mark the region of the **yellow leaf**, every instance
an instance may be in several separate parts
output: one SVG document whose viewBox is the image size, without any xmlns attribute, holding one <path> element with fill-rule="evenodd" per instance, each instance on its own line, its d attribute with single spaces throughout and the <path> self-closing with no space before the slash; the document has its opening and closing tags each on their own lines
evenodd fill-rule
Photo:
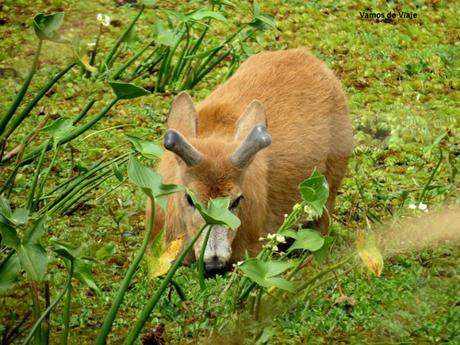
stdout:
<svg viewBox="0 0 460 345">
<path fill-rule="evenodd" d="M 84 55 L 85 56 L 80 57 L 80 61 L 81 63 L 87 71 L 91 72 L 91 73 L 96 71 L 97 70 L 96 67 L 90 65 L 89 63 L 88 56 Z"/>
<path fill-rule="evenodd" d="M 163 275 L 168 271 L 171 266 L 171 264 L 177 256 L 182 246 L 183 240 L 182 236 L 178 239 L 174 240 L 169 243 L 167 248 L 164 251 L 164 243 L 165 242 L 161 241 L 162 244 L 160 253 L 153 253 L 147 257 L 148 263 L 149 277 L 154 278 Z"/>
<path fill-rule="evenodd" d="M 364 263 L 369 269 L 373 273 L 377 276 L 380 276 L 382 272 L 384 264 L 382 255 L 376 246 L 374 240 L 370 237 L 366 239 L 362 231 L 357 233 L 357 239 L 356 244 L 358 253 L 360 257 Z"/>
</svg>

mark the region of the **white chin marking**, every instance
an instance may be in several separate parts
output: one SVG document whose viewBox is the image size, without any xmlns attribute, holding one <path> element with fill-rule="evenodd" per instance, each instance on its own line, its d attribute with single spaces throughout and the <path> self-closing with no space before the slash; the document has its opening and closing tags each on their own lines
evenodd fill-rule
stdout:
<svg viewBox="0 0 460 345">
<path fill-rule="evenodd" d="M 207 245 L 205 250 L 204 257 L 204 262 L 218 261 L 226 264 L 229 260 L 231 255 L 231 245 L 228 239 L 227 234 L 229 230 L 223 227 L 214 225 L 211 230 Z"/>
</svg>

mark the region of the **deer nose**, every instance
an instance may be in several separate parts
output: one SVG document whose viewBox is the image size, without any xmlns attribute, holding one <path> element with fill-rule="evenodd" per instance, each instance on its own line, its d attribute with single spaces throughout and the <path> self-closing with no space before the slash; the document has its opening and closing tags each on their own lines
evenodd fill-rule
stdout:
<svg viewBox="0 0 460 345">
<path fill-rule="evenodd" d="M 205 272 L 206 278 L 212 278 L 216 276 L 217 275 L 221 275 L 226 272 L 228 271 L 228 266 L 226 262 L 222 261 L 216 256 L 214 256 L 209 260 L 205 262 Z"/>
</svg>

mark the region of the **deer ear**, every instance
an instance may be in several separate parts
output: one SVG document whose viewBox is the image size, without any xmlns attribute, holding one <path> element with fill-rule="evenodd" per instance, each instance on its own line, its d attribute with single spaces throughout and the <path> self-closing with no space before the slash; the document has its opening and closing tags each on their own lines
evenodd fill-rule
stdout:
<svg viewBox="0 0 460 345">
<path fill-rule="evenodd" d="M 257 100 L 253 100 L 246 108 L 240 117 L 236 125 L 235 134 L 234 136 L 236 141 L 240 141 L 247 137 L 247 136 L 258 124 L 266 128 L 267 127 L 267 123 L 265 111 L 265 108 L 261 102 Z"/>
<path fill-rule="evenodd" d="M 182 92 L 177 95 L 172 104 L 168 117 L 168 128 L 175 129 L 187 137 L 196 137 L 197 113 L 191 98 L 188 93 Z"/>
</svg>

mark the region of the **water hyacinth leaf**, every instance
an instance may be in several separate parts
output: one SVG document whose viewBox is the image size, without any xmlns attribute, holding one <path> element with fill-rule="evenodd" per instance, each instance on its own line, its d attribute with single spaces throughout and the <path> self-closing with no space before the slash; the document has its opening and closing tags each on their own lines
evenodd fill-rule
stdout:
<svg viewBox="0 0 460 345">
<path fill-rule="evenodd" d="M 266 288 L 275 287 L 292 292 L 294 291 L 294 287 L 292 283 L 284 279 L 277 276 L 294 266 L 294 264 L 290 262 L 270 260 L 268 261 L 264 261 L 257 259 L 249 259 L 239 266 L 245 275 L 259 285 Z"/>
<path fill-rule="evenodd" d="M 20 245 L 20 240 L 16 230 L 11 222 L 7 219 L 1 215 L 0 216 L 0 227 L 1 241 L 2 245 L 7 246 L 7 247 L 17 249 Z"/>
<path fill-rule="evenodd" d="M 41 131 L 51 136 L 55 145 L 63 138 L 70 134 L 76 127 L 72 125 L 73 121 L 71 118 L 60 117 L 48 126 L 44 127 Z"/>
<path fill-rule="evenodd" d="M 29 228 L 24 237 L 23 243 L 28 244 L 33 244 L 38 243 L 43 234 L 45 230 L 45 215 L 34 222 L 34 224 Z"/>
<path fill-rule="evenodd" d="M 117 163 L 115 161 L 112 165 L 112 170 L 116 178 L 121 182 L 124 180 L 123 175 Z"/>
<path fill-rule="evenodd" d="M 64 12 L 61 12 L 50 15 L 39 14 L 35 16 L 33 22 L 33 26 L 37 36 L 42 40 L 47 40 L 59 43 L 66 43 L 69 41 L 63 38 L 62 38 L 58 31 L 62 23 L 64 18 Z"/>
<path fill-rule="evenodd" d="M 131 135 L 125 134 L 125 136 L 133 145 L 136 151 L 146 158 L 151 159 L 155 159 L 160 158 L 163 154 L 163 149 L 158 145 L 154 143 Z"/>
<path fill-rule="evenodd" d="M 204 9 L 199 9 L 187 15 L 188 20 L 201 21 L 204 19 L 208 19 L 209 18 L 214 19 L 218 21 L 225 22 L 227 22 L 227 19 L 221 14 L 217 12 Z"/>
<path fill-rule="evenodd" d="M 130 83 L 116 82 L 111 81 L 113 82 L 109 82 L 110 85 L 118 100 L 119 99 L 132 99 L 146 95 L 150 94 L 151 93 L 147 90 L 143 88 Z"/>
<path fill-rule="evenodd" d="M 312 210 L 313 216 L 317 217 L 322 216 L 323 208 L 329 196 L 329 187 L 325 177 L 322 175 L 315 169 L 310 177 L 299 185 L 299 190 L 301 195 L 303 199 Z"/>
<path fill-rule="evenodd" d="M 13 254 L 1 262 L 0 267 L 0 294 L 6 292 L 10 289 L 13 288 L 18 279 L 19 274 L 21 269 L 20 261 L 17 255 Z"/>
<path fill-rule="evenodd" d="M 26 208 L 16 208 L 12 214 L 11 216 L 11 220 L 16 224 L 26 224 L 28 220 L 28 216 L 29 212 Z"/>
<path fill-rule="evenodd" d="M 289 252 L 296 249 L 308 250 L 314 252 L 320 249 L 323 245 L 325 241 L 318 232 L 311 230 L 307 229 L 299 230 L 295 236 L 296 241 L 289 247 Z"/>
<path fill-rule="evenodd" d="M 110 243 L 106 245 L 97 250 L 95 254 L 95 258 L 99 260 L 101 260 L 114 255 L 116 253 L 117 249 L 116 245 L 114 243 Z"/>
<path fill-rule="evenodd" d="M 222 197 L 209 200 L 207 207 L 202 204 L 193 193 L 189 191 L 188 193 L 190 196 L 196 208 L 207 223 L 213 225 L 223 225 L 227 226 L 232 229 L 235 229 L 239 227 L 241 223 L 238 217 L 235 215 L 228 209 L 230 204 L 230 198 L 226 197 Z"/>
<path fill-rule="evenodd" d="M 22 244 L 18 249 L 18 253 L 20 261 L 22 267 L 26 272 L 30 279 L 37 281 L 42 281 L 46 275 L 47 269 L 48 259 L 47 254 L 43 247 L 40 244 L 37 243 L 33 244 Z"/>
<path fill-rule="evenodd" d="M 75 260 L 76 258 L 80 256 L 83 246 L 81 245 L 77 245 L 63 242 L 59 241 L 52 241 L 53 249 L 54 252 L 58 254 L 58 255 L 71 261 Z"/>
<path fill-rule="evenodd" d="M 98 294 L 102 293 L 101 292 L 95 281 L 91 271 L 91 267 L 85 260 L 80 258 L 76 258 L 74 262 L 74 277 L 79 280 L 82 284 L 90 288 L 96 292 Z"/>
<path fill-rule="evenodd" d="M 365 238 L 363 231 L 359 231 L 357 235 L 357 239 L 356 244 L 357 250 L 360 257 L 363 262 L 370 271 L 377 276 L 380 276 L 382 272 L 384 264 L 382 255 L 375 244 L 375 240 L 371 237 Z"/>
<path fill-rule="evenodd" d="M 133 156 L 131 156 L 128 163 L 128 174 L 129 178 L 149 196 L 152 197 L 157 197 L 174 193 L 184 190 L 182 186 L 174 185 L 164 185 L 162 182 L 162 177 L 150 168 L 143 165 Z"/>
</svg>

